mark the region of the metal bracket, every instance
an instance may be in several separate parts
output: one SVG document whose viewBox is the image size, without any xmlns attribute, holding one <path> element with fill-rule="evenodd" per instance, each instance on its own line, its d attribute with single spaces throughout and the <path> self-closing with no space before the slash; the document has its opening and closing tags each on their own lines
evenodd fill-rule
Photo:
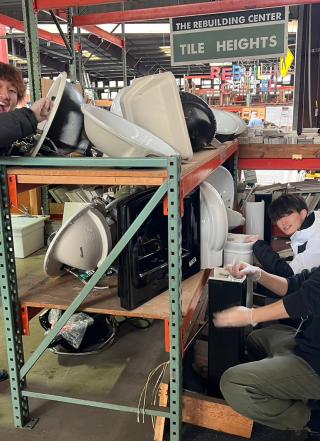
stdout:
<svg viewBox="0 0 320 441">
<path fill-rule="evenodd" d="M 39 420 L 39 418 L 31 418 L 28 422 L 23 428 L 26 429 L 31 430 L 35 427 Z"/>
</svg>

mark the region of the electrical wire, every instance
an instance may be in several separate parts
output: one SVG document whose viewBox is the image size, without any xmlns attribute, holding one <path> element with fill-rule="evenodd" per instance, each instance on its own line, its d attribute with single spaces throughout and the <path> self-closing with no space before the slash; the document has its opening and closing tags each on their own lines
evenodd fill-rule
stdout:
<svg viewBox="0 0 320 441">
<path fill-rule="evenodd" d="M 156 401 L 158 396 L 159 396 L 159 390 L 161 385 L 161 381 L 163 378 L 165 374 L 169 363 L 164 365 L 161 373 L 158 378 L 156 383 L 153 389 L 151 404 L 154 406 L 156 405 Z M 151 419 L 153 429 L 155 429 L 155 418 L 157 417 L 152 416 Z"/>
<path fill-rule="evenodd" d="M 69 273 L 73 275 L 74 276 L 85 285 L 86 285 L 88 284 L 89 283 L 79 277 L 78 275 L 69 268 L 68 267 L 64 267 L 64 270 Z M 110 288 L 110 286 L 94 286 L 94 288 L 92 289 L 98 290 L 102 290 Z"/>
<path fill-rule="evenodd" d="M 152 370 L 149 374 L 146 382 L 141 392 L 138 403 L 137 412 L 137 421 L 139 424 L 140 420 L 140 413 L 142 416 L 142 422 L 144 423 L 145 412 L 145 408 L 147 393 L 149 385 L 150 382 L 153 376 L 161 369 L 161 371 L 159 375 L 156 383 L 161 381 L 161 379 L 162 379 L 166 369 L 169 364 L 169 361 L 165 361 L 167 362 L 162 363 Z M 143 405 L 141 404 L 143 401 Z"/>
</svg>

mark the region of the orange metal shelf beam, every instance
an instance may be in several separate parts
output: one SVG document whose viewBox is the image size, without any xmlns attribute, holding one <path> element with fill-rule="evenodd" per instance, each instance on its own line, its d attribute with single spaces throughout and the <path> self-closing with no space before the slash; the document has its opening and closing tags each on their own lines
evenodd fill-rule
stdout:
<svg viewBox="0 0 320 441">
<path fill-rule="evenodd" d="M 124 23 L 137 21 L 154 20 L 168 18 L 206 14 L 236 11 L 250 9 L 254 9 L 270 7 L 311 4 L 319 4 L 320 0 L 246 0 L 242 3 L 237 0 L 218 0 L 214 2 L 187 4 L 183 4 L 175 6 L 160 7 L 122 11 L 109 12 L 105 13 L 95 13 L 91 14 L 74 16 L 73 19 L 74 26 L 92 25 L 110 23 Z"/>
<path fill-rule="evenodd" d="M 220 155 L 213 159 L 201 165 L 194 170 L 189 173 L 183 175 L 180 184 L 181 198 L 183 198 L 191 192 L 195 188 L 201 184 L 212 172 L 214 170 L 224 163 L 225 161 L 238 151 L 238 141 L 232 141 L 227 149 L 220 153 Z"/>
<path fill-rule="evenodd" d="M 239 141 L 235 140 L 228 143 L 230 144 L 227 149 L 220 153 L 220 155 L 211 160 L 199 165 L 199 166 L 188 173 L 181 175 L 180 185 L 181 207 L 181 215 L 184 211 L 183 206 L 183 201 L 184 197 L 188 195 L 192 190 L 198 186 L 217 168 L 221 165 L 234 154 L 238 152 L 238 142 Z M 163 204 L 163 211 L 164 215 L 168 215 L 168 199 L 166 195 Z"/>
<path fill-rule="evenodd" d="M 65 8 L 83 6 L 96 5 L 103 4 L 120 3 L 128 1 L 126 0 L 34 0 L 34 10 L 38 11 L 46 9 Z"/>
<path fill-rule="evenodd" d="M 266 159 L 248 158 L 239 158 L 238 163 L 238 169 L 241 170 L 320 170 L 320 159 L 313 158 L 305 159 L 271 158 Z"/>
</svg>

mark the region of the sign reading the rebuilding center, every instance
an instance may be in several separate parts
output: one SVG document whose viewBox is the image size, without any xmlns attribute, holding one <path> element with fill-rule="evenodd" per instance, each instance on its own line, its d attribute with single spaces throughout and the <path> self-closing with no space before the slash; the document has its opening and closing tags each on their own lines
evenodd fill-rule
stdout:
<svg viewBox="0 0 320 441">
<path fill-rule="evenodd" d="M 287 51 L 287 41 L 288 7 L 277 7 L 273 8 L 249 10 L 217 14 L 181 17 L 171 19 L 171 48 L 173 65 L 193 64 L 217 61 L 230 61 L 266 58 L 273 58 L 283 56 Z"/>
</svg>

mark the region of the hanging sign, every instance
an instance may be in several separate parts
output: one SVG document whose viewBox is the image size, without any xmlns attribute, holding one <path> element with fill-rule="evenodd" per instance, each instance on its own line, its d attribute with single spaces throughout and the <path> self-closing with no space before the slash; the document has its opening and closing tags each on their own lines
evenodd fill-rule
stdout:
<svg viewBox="0 0 320 441">
<path fill-rule="evenodd" d="M 170 19 L 171 33 L 171 59 L 172 65 L 198 64 L 207 62 L 244 60 L 264 58 L 274 58 L 282 56 L 287 53 L 287 41 L 288 7 L 276 7 L 274 8 L 258 9 L 207 15 L 180 17 Z"/>
<path fill-rule="evenodd" d="M 280 62 L 280 72 L 282 77 L 285 77 L 288 73 L 291 66 L 294 60 L 294 56 L 290 49 L 288 48 L 286 57 L 281 57 Z"/>
</svg>

